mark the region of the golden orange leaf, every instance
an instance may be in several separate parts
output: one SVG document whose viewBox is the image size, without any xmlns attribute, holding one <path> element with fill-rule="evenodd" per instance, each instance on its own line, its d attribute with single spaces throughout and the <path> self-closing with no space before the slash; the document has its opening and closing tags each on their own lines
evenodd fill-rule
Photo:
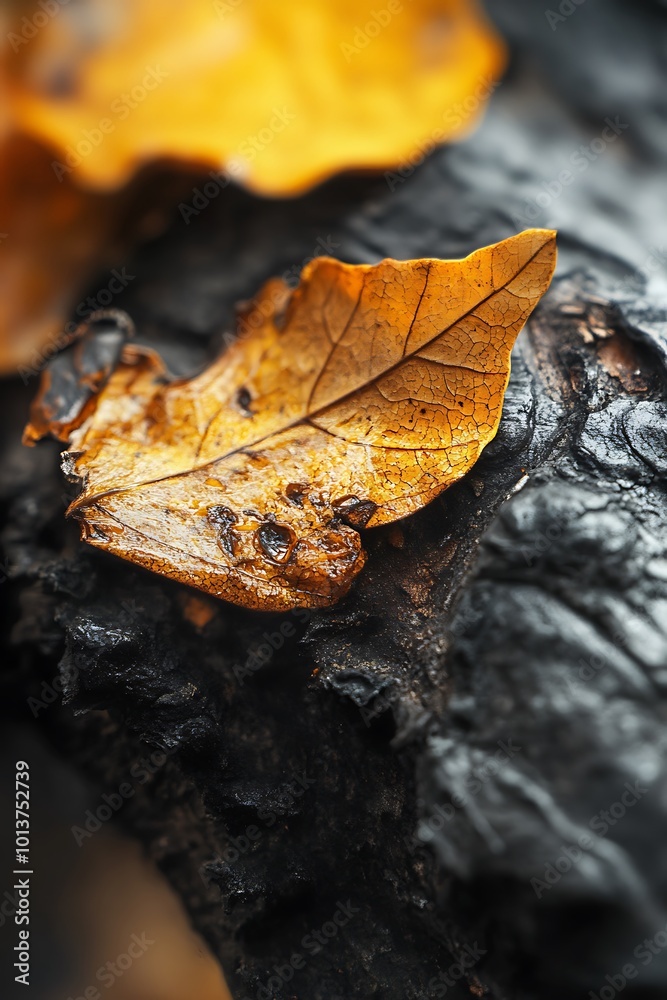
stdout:
<svg viewBox="0 0 667 1000">
<path fill-rule="evenodd" d="M 514 339 L 551 281 L 556 255 L 554 231 L 530 230 L 457 261 L 422 260 L 353 266 L 322 257 L 307 265 L 295 292 L 276 279 L 265 285 L 242 322 L 245 335 L 198 377 L 168 383 L 156 359 L 132 347 L 99 395 L 95 409 L 72 434 L 64 468 L 84 484 L 70 511 L 82 519 L 84 537 L 93 544 L 208 593 L 248 607 L 271 610 L 330 605 L 345 594 L 365 560 L 359 530 L 394 521 L 416 511 L 469 470 L 498 428 Z"/>
<path fill-rule="evenodd" d="M 220 170 L 259 193 L 284 195 L 299 192 L 341 169 L 390 167 L 469 129 L 475 124 L 505 62 L 505 48 L 473 0 L 296 0 L 278 4 L 272 0 L 84 0 L 63 8 L 26 39 L 18 17 L 9 30 L 5 56 L 9 114 L 13 126 L 52 147 L 60 172 L 90 186 L 109 189 L 123 184 L 141 164 L 159 157 L 198 163 Z"/>
</svg>

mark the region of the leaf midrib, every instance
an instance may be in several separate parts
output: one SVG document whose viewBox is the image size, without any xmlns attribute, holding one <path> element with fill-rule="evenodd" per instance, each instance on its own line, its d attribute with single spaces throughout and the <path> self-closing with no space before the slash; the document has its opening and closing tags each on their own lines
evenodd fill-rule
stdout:
<svg viewBox="0 0 667 1000">
<path fill-rule="evenodd" d="M 494 289 L 430 339 L 380 372 L 365 384 L 343 393 L 335 400 L 328 403 L 309 413 L 304 414 L 283 426 L 239 447 L 187 469 L 105 490 L 88 497 L 83 496 L 74 500 L 67 511 L 68 515 L 79 509 L 93 505 L 104 497 L 141 488 L 171 479 L 180 478 L 206 468 L 234 455 L 241 454 L 275 436 L 307 422 L 311 422 L 319 414 L 339 404 L 400 367 L 469 316 L 475 310 L 501 292 L 526 269 L 553 239 L 553 237 L 538 248 L 522 266 L 498 288 Z M 470 368 L 464 365 L 452 365 L 447 367 L 472 371 L 481 374 L 502 374 L 502 372 L 489 372 Z M 346 326 L 349 327 L 357 311 L 361 298 L 361 292 Z M 351 442 L 363 447 L 371 448 L 374 446 Z M 469 258 L 462 258 L 461 263 Z"/>
</svg>

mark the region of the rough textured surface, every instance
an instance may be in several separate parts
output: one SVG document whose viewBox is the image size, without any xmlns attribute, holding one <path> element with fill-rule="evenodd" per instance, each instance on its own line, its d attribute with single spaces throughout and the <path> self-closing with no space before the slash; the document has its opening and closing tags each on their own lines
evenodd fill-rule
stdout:
<svg viewBox="0 0 667 1000">
<path fill-rule="evenodd" d="M 295 951 L 305 964 L 274 996 L 310 1000 L 486 996 L 524 1000 L 597 995 L 630 962 L 637 969 L 623 995 L 661 999 L 667 991 L 667 949 L 658 943 L 667 924 L 666 667 L 667 576 L 665 483 L 667 319 L 661 207 L 664 199 L 666 24 L 663 4 L 584 3 L 552 31 L 541 9 L 519 1 L 491 6 L 515 45 L 513 68 L 480 130 L 463 146 L 437 151 L 405 179 L 341 180 L 294 204 L 261 202 L 229 189 L 186 227 L 177 216 L 172 231 L 130 263 L 135 278 L 124 301 L 146 343 L 160 347 L 174 371 L 191 372 L 219 345 L 235 300 L 325 248 L 346 261 L 371 262 L 383 257 L 458 256 L 530 224 L 560 229 L 561 275 L 517 344 L 500 433 L 468 476 L 410 520 L 367 533 L 368 564 L 345 602 L 329 612 L 270 617 L 192 601 L 193 593 L 82 546 L 64 517 L 55 447 L 23 452 L 15 441 L 33 386 L 4 392 L 3 543 L 10 574 L 3 611 L 12 629 L 5 704 L 28 715 L 24 698 L 61 672 L 68 705 L 54 704 L 38 718 L 58 747 L 112 790 L 149 745 L 175 751 L 118 816 L 155 855 L 221 959 L 236 996 L 254 997 Z M 316 955 L 303 937 L 321 929 L 349 901 L 357 910 Z M 621 130 L 597 154 L 607 117 Z M 454 983 L 452 961 L 465 957 L 467 984 Z M 582 145 L 594 156 L 583 169 L 570 159 Z M 558 195 L 564 168 L 573 176 Z"/>
</svg>

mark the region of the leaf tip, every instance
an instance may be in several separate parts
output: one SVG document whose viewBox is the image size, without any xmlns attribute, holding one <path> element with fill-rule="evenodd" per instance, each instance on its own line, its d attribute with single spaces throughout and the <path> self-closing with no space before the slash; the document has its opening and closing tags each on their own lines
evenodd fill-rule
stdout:
<svg viewBox="0 0 667 1000">
<path fill-rule="evenodd" d="M 555 229 L 532 228 L 522 232 L 520 236 L 526 238 L 532 238 L 536 249 L 541 249 L 553 243 L 555 248 L 558 233 Z"/>
</svg>

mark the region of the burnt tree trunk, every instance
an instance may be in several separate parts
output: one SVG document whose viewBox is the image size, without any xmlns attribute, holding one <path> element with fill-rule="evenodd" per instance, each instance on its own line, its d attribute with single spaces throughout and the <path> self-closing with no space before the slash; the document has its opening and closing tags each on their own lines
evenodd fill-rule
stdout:
<svg viewBox="0 0 667 1000">
<path fill-rule="evenodd" d="M 9 571 L 4 614 L 10 633 L 5 706 L 26 715 L 25 697 L 60 674 L 66 697 L 39 720 L 56 747 L 107 790 L 119 787 L 138 758 L 160 747 L 168 757 L 118 814 L 170 879 L 221 962 L 235 997 L 408 1000 L 428 997 L 575 998 L 599 992 L 629 962 L 636 968 L 624 995 L 664 999 L 667 994 L 667 950 L 637 951 L 667 927 L 667 470 L 665 209 L 667 17 L 662 3 L 584 3 L 553 29 L 540 6 L 497 2 L 490 9 L 513 46 L 513 64 L 480 129 L 461 145 L 437 150 L 413 169 L 374 179 L 340 179 L 295 202 L 269 202 L 229 189 L 186 225 L 177 211 L 170 232 L 127 263 L 133 279 L 122 302 L 144 342 L 159 348 L 175 373 L 191 373 L 214 353 L 232 322 L 234 303 L 319 252 L 354 262 L 427 256 L 456 257 L 536 224 L 559 228 L 559 276 L 517 343 L 500 432 L 468 476 L 420 513 L 394 526 L 366 532 L 369 561 L 349 597 L 332 611 L 282 616 L 243 612 L 219 602 L 193 602 L 194 593 L 86 547 L 63 515 L 68 487 L 60 475 L 55 445 L 25 450 L 16 442 L 35 385 L 8 387 L 3 399 L 3 544 Z M 298 953 L 297 972 L 280 986 L 275 973 Z"/>
</svg>

